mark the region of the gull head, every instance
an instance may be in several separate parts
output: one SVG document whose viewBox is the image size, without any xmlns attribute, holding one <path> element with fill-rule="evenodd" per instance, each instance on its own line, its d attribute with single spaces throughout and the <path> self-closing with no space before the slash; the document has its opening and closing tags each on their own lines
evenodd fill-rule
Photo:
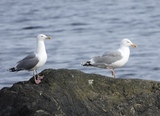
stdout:
<svg viewBox="0 0 160 116">
<path fill-rule="evenodd" d="M 43 41 L 47 39 L 51 39 L 52 38 L 43 34 L 39 34 L 37 37 L 37 39 Z"/>
<path fill-rule="evenodd" d="M 121 45 L 124 46 L 128 47 L 132 46 L 136 48 L 137 46 L 137 45 L 133 43 L 128 39 L 126 38 L 121 41 Z"/>
</svg>

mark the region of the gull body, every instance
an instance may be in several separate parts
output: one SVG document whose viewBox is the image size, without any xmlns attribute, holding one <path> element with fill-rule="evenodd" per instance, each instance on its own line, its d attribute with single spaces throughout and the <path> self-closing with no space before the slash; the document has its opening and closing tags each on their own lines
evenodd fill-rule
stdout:
<svg viewBox="0 0 160 116">
<path fill-rule="evenodd" d="M 113 76 L 116 77 L 115 74 L 114 69 L 117 68 L 121 67 L 126 64 L 129 58 L 130 54 L 130 50 L 129 48 L 130 46 L 137 47 L 135 43 L 134 45 L 130 40 L 125 38 L 126 39 L 123 39 L 120 43 L 120 48 L 116 50 L 112 51 L 106 52 L 102 55 L 100 56 L 96 56 L 92 58 L 88 61 L 87 61 L 83 64 L 81 65 L 86 66 L 90 66 L 94 67 L 103 68 L 111 70 Z"/>
<path fill-rule="evenodd" d="M 43 34 L 39 34 L 37 37 L 37 49 L 36 53 L 32 53 L 28 55 L 24 58 L 18 62 L 17 61 L 17 66 L 9 69 L 12 73 L 13 72 L 24 70 L 33 71 L 33 74 L 35 79 L 35 83 L 39 84 L 42 81 L 40 80 L 44 77 L 39 76 L 37 72 L 37 69 L 45 64 L 47 60 L 47 55 L 44 42 L 46 39 L 50 39 L 50 37 Z M 36 79 L 36 75 L 38 76 Z"/>
<path fill-rule="evenodd" d="M 34 70 L 37 69 L 45 64 L 47 60 L 47 55 L 44 42 L 45 39 L 49 39 L 49 37 L 41 34 L 39 36 L 38 34 L 37 41 L 37 50 L 36 57 L 37 57 L 39 61 L 36 65 L 37 66 L 35 66 L 30 70 Z"/>
</svg>

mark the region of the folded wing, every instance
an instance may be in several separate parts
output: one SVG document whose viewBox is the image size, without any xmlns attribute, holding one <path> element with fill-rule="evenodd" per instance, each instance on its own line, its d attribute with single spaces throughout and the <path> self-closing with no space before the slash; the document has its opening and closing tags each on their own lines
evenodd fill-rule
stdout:
<svg viewBox="0 0 160 116">
<path fill-rule="evenodd" d="M 39 61 L 35 53 L 32 53 L 30 54 L 23 59 L 19 61 L 16 67 L 17 71 L 20 70 L 29 70 L 33 68 L 35 66 L 36 66 Z"/>
</svg>

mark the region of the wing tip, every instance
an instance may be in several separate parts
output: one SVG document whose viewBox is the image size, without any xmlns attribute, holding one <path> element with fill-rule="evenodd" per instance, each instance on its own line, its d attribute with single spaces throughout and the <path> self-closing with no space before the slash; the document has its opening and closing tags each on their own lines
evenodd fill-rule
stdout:
<svg viewBox="0 0 160 116">
<path fill-rule="evenodd" d="M 8 69 L 9 72 L 16 72 L 17 71 L 15 67 Z"/>
<path fill-rule="evenodd" d="M 84 63 L 81 63 L 82 66 L 92 66 L 91 62 L 89 61 L 88 61 Z"/>
</svg>

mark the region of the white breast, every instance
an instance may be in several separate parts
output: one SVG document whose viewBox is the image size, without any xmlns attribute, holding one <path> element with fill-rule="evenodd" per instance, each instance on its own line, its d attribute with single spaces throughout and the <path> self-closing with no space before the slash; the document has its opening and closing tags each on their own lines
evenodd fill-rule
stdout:
<svg viewBox="0 0 160 116">
<path fill-rule="evenodd" d="M 42 66 L 46 63 L 47 59 L 47 54 L 45 48 L 44 41 L 38 41 L 37 53 L 37 57 L 39 61 L 35 67 L 32 69 L 36 69 Z"/>
<path fill-rule="evenodd" d="M 37 65 L 36 64 L 35 68 L 38 68 L 42 66 L 46 63 L 47 59 L 47 54 L 43 54 L 43 55 L 38 56 L 39 61 Z"/>
<path fill-rule="evenodd" d="M 122 56 L 122 59 L 111 64 L 113 68 L 117 68 L 122 66 L 126 64 L 128 60 L 130 55 L 130 51 L 129 47 L 125 47 L 120 49 L 117 51 L 121 52 Z"/>
</svg>

